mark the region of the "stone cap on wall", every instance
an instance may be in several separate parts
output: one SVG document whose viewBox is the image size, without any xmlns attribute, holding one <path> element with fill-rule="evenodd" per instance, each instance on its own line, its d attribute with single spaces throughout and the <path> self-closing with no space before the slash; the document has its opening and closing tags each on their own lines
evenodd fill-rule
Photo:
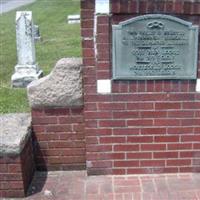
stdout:
<svg viewBox="0 0 200 200">
<path fill-rule="evenodd" d="M 59 107 L 65 107 L 69 108 L 74 107 L 79 107 L 83 105 L 82 78 L 82 58 L 61 58 L 56 64 L 56 65 L 50 74 L 38 80 L 34 81 L 28 85 L 27 89 L 28 91 L 28 95 L 29 103 L 32 108 L 41 108 L 48 107 L 46 108 Z"/>
<path fill-rule="evenodd" d="M 16 155 L 20 154 L 24 147 L 31 133 L 31 119 L 30 114 L 26 113 L 21 113 L 17 114 L 10 114 L 0 115 L 0 156 L 15 155 Z"/>
</svg>

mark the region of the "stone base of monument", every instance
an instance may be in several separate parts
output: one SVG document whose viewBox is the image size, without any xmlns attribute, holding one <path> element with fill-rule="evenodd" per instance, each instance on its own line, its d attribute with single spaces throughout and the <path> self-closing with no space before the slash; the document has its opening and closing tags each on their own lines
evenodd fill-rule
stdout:
<svg viewBox="0 0 200 200">
<path fill-rule="evenodd" d="M 15 68 L 15 73 L 12 75 L 11 79 L 12 87 L 21 88 L 27 87 L 28 84 L 35 80 L 37 80 L 43 76 L 43 71 L 39 69 L 37 65 L 16 65 Z"/>
<path fill-rule="evenodd" d="M 30 126 L 31 122 L 29 114 L 9 114 L 0 116 L 0 120 L 2 125 L 1 128 L 1 133 L 0 152 L 0 199 L 3 197 L 13 198 L 20 197 L 25 197 L 30 183 L 32 179 L 34 173 L 35 167 L 32 148 L 31 130 Z"/>
</svg>

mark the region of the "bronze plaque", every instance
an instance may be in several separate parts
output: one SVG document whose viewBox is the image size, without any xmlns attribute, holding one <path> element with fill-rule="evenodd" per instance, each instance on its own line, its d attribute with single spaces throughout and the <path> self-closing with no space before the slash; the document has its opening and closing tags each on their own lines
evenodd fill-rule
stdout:
<svg viewBox="0 0 200 200">
<path fill-rule="evenodd" d="M 156 14 L 148 15 L 141 16 L 122 22 L 118 25 L 113 25 L 113 48 L 112 52 L 113 58 L 113 79 L 140 80 L 170 79 L 196 79 L 197 75 L 198 35 L 198 26 L 192 24 L 178 18 L 166 15 Z"/>
</svg>

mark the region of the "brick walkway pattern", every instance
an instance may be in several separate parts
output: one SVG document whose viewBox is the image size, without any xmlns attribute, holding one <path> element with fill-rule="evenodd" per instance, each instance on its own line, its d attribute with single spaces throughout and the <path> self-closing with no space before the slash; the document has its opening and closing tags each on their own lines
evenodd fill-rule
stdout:
<svg viewBox="0 0 200 200">
<path fill-rule="evenodd" d="M 200 174 L 167 174 L 153 175 L 121 176 L 87 176 L 86 171 L 78 171 L 74 172 L 70 171 L 60 171 L 56 172 L 36 172 L 32 183 L 29 189 L 29 197 L 22 199 L 25 200 L 196 200 L 200 199 Z"/>
</svg>

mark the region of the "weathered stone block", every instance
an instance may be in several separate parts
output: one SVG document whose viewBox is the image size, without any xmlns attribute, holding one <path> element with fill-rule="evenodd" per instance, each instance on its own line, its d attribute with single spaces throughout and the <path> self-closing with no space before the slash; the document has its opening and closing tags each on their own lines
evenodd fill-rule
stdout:
<svg viewBox="0 0 200 200">
<path fill-rule="evenodd" d="M 27 90 L 28 88 L 28 95 L 30 106 L 34 108 L 49 107 L 75 107 L 83 105 L 82 86 L 82 77 L 81 68 L 82 62 L 80 58 L 64 58 L 59 60 L 53 70 L 48 76 L 44 77 L 39 80 L 34 81 L 28 85 Z"/>
<path fill-rule="evenodd" d="M 31 119 L 30 114 L 26 114 L 22 113 L 24 114 L 11 114 L 1 115 L 0 118 L 0 128 L 1 132 L 0 149 L 0 156 L 3 155 L 15 155 L 20 154 L 20 153 L 23 149 L 27 141 L 27 140 L 30 136 L 31 130 L 30 125 L 31 127 Z"/>
</svg>

